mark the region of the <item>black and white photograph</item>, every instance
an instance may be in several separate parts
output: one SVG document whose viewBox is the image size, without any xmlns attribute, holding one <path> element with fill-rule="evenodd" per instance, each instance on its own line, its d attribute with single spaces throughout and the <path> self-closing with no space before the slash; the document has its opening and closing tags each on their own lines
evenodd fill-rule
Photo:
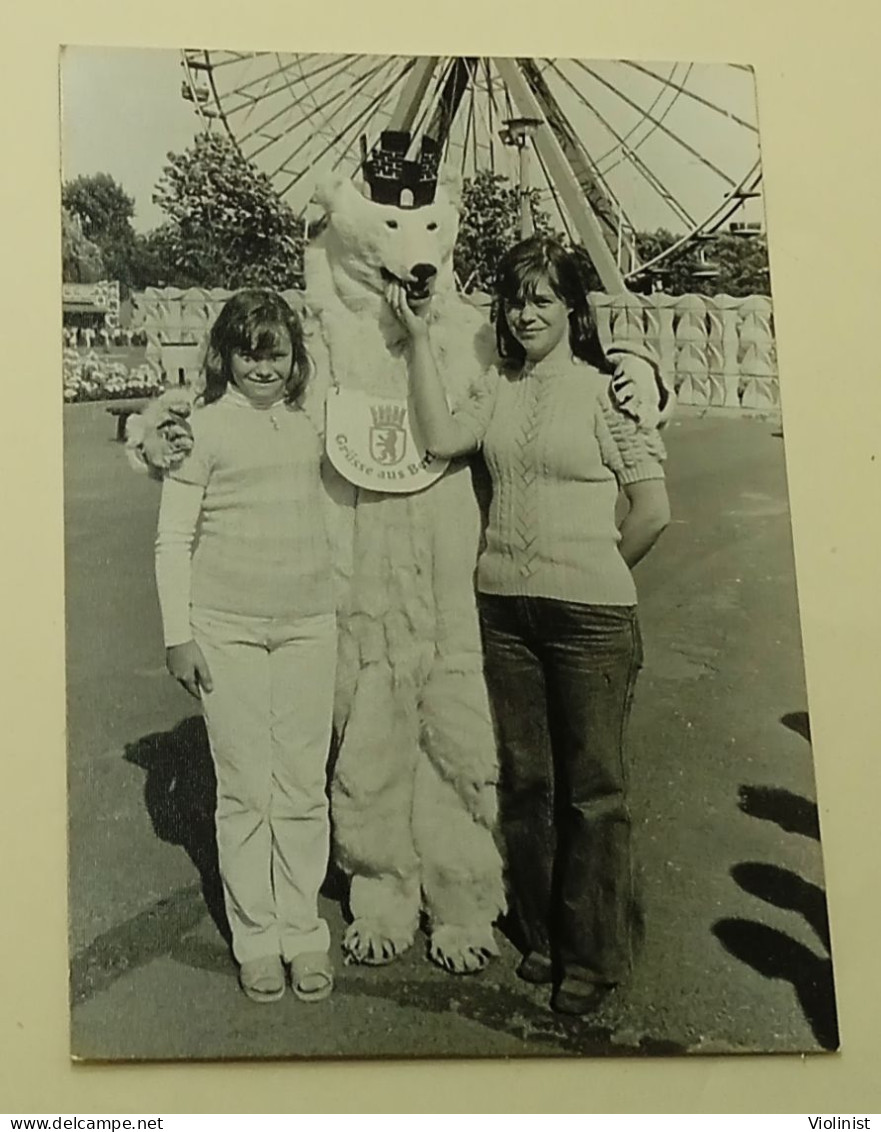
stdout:
<svg viewBox="0 0 881 1132">
<path fill-rule="evenodd" d="M 313 54 L 118 45 L 61 49 L 61 204 L 70 1053 L 75 1060 L 670 1057 L 759 1053 L 828 1054 L 840 1046 L 785 458 L 787 367 L 778 364 L 754 70 L 744 63 L 472 56 Z"/>
</svg>

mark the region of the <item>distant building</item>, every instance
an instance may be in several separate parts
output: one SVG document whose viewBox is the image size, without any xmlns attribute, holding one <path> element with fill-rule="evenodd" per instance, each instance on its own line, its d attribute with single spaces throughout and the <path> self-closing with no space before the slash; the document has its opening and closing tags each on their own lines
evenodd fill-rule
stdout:
<svg viewBox="0 0 881 1132">
<path fill-rule="evenodd" d="M 81 329 L 90 328 L 96 330 L 102 328 L 115 329 L 119 326 L 120 296 L 118 281 L 105 280 L 92 283 L 78 283 L 66 282 L 62 283 L 62 306 L 63 326 Z"/>
</svg>

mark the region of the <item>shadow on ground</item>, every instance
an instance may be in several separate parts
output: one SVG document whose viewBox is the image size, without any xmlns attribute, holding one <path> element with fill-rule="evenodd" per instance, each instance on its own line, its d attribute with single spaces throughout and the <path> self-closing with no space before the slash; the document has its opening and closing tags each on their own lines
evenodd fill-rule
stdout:
<svg viewBox="0 0 881 1132">
<path fill-rule="evenodd" d="M 740 889 L 776 908 L 797 914 L 811 927 L 828 954 L 824 957 L 780 930 L 754 920 L 731 918 L 719 920 L 713 927 L 713 932 L 727 952 L 766 978 L 783 979 L 792 984 L 803 1012 L 819 1045 L 826 1050 L 838 1049 L 839 1039 L 827 904 L 824 890 L 789 870 L 765 862 L 741 862 L 731 868 L 731 876 Z M 758 819 L 773 822 L 786 832 L 820 840 L 818 810 L 814 802 L 782 788 L 744 785 L 739 788 L 738 806 L 743 812 Z M 810 742 L 810 726 L 807 712 L 793 712 L 782 717 L 781 722 Z"/>
<path fill-rule="evenodd" d="M 125 759 L 146 771 L 144 794 L 145 805 L 155 833 L 160 840 L 183 847 L 199 873 L 205 906 L 228 946 L 231 940 L 224 904 L 217 851 L 214 818 L 216 799 L 216 778 L 203 716 L 198 715 L 184 719 L 170 731 L 153 733 L 125 746 Z M 345 878 L 332 864 L 321 893 L 328 898 L 343 903 L 346 888 Z M 332 768 L 335 755 L 332 751 L 330 763 Z"/>
<path fill-rule="evenodd" d="M 125 759 L 146 771 L 144 801 L 156 836 L 163 841 L 180 846 L 187 852 L 199 875 L 205 905 L 226 943 L 231 941 L 224 906 L 222 885 L 219 871 L 214 824 L 216 780 L 204 723 L 201 715 L 183 719 L 170 731 L 153 733 L 125 746 Z"/>
</svg>

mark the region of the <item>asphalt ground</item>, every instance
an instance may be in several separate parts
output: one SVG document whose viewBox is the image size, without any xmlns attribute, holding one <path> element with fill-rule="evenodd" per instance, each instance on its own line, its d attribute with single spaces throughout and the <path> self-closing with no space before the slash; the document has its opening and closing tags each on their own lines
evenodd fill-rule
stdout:
<svg viewBox="0 0 881 1132">
<path fill-rule="evenodd" d="M 774 420 L 681 412 L 666 432 L 673 524 L 637 572 L 646 658 L 631 725 L 632 801 L 645 924 L 634 980 L 589 1020 L 568 1020 L 549 1013 L 546 991 L 529 987 L 514 976 L 515 951 L 503 938 L 503 955 L 478 977 L 452 977 L 429 964 L 422 939 L 401 961 L 381 969 L 339 965 L 335 994 L 324 1003 L 304 1005 L 289 995 L 271 1007 L 254 1005 L 241 995 L 223 935 L 210 812 L 213 773 L 196 705 L 166 674 L 152 574 L 152 547 L 160 486 L 130 470 L 104 405 L 65 406 L 67 626 L 72 1052 L 84 1059 L 173 1059 L 177 1058 L 648 1055 L 829 1050 L 838 1042 L 782 443 Z M 330 876 L 323 903 L 337 947 L 344 924 L 340 878 Z"/>
</svg>

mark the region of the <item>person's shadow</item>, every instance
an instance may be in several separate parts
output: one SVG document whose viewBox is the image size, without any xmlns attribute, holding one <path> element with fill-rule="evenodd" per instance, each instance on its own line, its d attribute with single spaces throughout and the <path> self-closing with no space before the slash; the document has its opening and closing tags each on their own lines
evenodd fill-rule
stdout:
<svg viewBox="0 0 881 1132">
<path fill-rule="evenodd" d="M 219 868 L 214 817 L 216 806 L 216 777 L 203 716 L 197 715 L 182 720 L 170 731 L 152 733 L 126 746 L 124 758 L 146 771 L 144 794 L 146 808 L 156 835 L 160 840 L 183 847 L 197 870 L 206 907 L 225 942 L 231 946 L 231 934 L 225 910 L 222 881 Z M 343 873 L 331 860 L 322 889 L 323 896 L 345 907 L 348 885 Z M 328 770 L 328 782 L 331 777 L 336 756 L 335 746 L 331 751 Z"/>
<path fill-rule="evenodd" d="M 206 907 L 225 941 L 229 944 L 231 939 L 224 903 L 218 860 L 214 821 L 216 798 L 216 779 L 203 717 L 199 715 L 185 718 L 170 731 L 153 733 L 125 746 L 125 759 L 146 771 L 145 804 L 156 836 L 165 842 L 182 846 L 198 871 Z"/>
<path fill-rule="evenodd" d="M 731 877 L 741 890 L 776 908 L 800 915 L 810 926 L 827 954 L 820 955 L 782 930 L 752 919 L 730 917 L 721 919 L 712 926 L 713 933 L 727 952 L 766 978 L 785 980 L 792 984 L 804 1014 L 819 1045 L 825 1050 L 835 1050 L 840 1046 L 828 914 L 824 890 L 791 870 L 767 862 L 745 861 L 732 866 Z M 757 819 L 772 822 L 785 832 L 820 841 L 818 808 L 815 802 L 782 788 L 763 785 L 741 785 L 738 795 L 738 806 L 742 812 Z M 809 717 L 806 712 L 793 712 L 783 716 L 781 722 L 809 742 L 811 737 Z"/>
</svg>

